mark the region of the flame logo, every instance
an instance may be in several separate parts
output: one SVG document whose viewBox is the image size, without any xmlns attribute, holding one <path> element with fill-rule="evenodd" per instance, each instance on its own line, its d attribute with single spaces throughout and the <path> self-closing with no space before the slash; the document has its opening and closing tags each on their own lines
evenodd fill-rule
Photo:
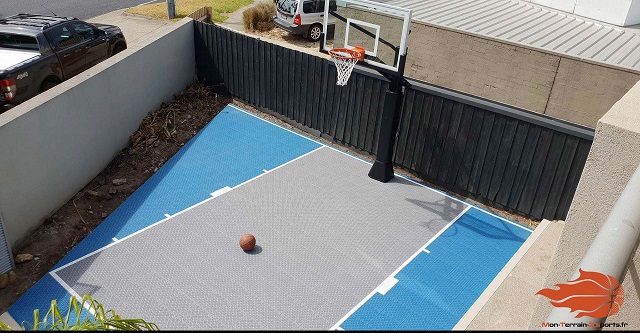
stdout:
<svg viewBox="0 0 640 333">
<path fill-rule="evenodd" d="M 566 284 L 557 284 L 558 289 L 543 289 L 536 293 L 544 296 L 550 299 L 550 303 L 556 307 L 567 307 L 571 309 L 571 312 L 579 311 L 575 318 L 580 318 L 584 316 L 588 316 L 594 318 L 604 318 L 618 312 L 624 301 L 624 292 L 623 288 L 615 278 L 611 276 L 596 272 L 583 271 L 579 269 L 580 276 L 575 280 L 571 280 Z"/>
</svg>

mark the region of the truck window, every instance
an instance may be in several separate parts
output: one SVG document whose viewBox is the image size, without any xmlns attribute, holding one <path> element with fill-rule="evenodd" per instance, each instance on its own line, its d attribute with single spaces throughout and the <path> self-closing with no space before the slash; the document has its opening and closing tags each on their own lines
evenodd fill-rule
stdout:
<svg viewBox="0 0 640 333">
<path fill-rule="evenodd" d="M 73 29 L 76 33 L 83 41 L 90 40 L 94 39 L 97 36 L 93 27 L 87 24 L 79 22 L 72 22 L 71 25 Z"/>
<path fill-rule="evenodd" d="M 5 33 L 0 33 L 0 48 L 6 48 L 28 50 L 34 50 L 38 51 L 39 49 L 37 41 L 35 37 Z"/>
<path fill-rule="evenodd" d="M 66 48 L 77 43 L 72 33 L 67 25 L 63 25 L 55 27 L 47 32 L 49 39 L 56 49 L 61 49 Z"/>
</svg>

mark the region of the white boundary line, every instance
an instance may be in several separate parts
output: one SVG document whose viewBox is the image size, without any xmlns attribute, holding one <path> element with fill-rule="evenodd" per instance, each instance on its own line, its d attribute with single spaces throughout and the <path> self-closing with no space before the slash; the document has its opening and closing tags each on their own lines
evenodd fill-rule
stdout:
<svg viewBox="0 0 640 333">
<path fill-rule="evenodd" d="M 452 330 L 465 330 L 493 295 L 515 267 L 520 261 L 551 222 L 548 220 L 543 220 L 540 224 L 521 246 L 518 250 L 507 263 L 463 316 L 453 328 Z"/>
<path fill-rule="evenodd" d="M 232 190 L 232 188 L 228 186 L 226 186 L 213 192 L 209 195 L 213 198 L 218 197 Z"/>
<path fill-rule="evenodd" d="M 377 287 L 368 295 L 361 301 L 335 324 L 330 330 L 336 330 L 343 323 L 361 307 L 372 297 L 377 293 L 380 288 L 385 282 L 391 278 L 395 279 L 395 275 L 398 273 L 416 257 L 421 253 L 434 241 L 461 217 L 473 206 L 467 204 L 467 207 L 461 212 L 452 220 L 436 234 L 425 244 L 419 249 L 408 259 L 399 267 Z"/>
<path fill-rule="evenodd" d="M 77 301 L 82 302 L 83 298 L 70 286 L 63 280 L 54 272 L 49 272 L 53 279 L 61 285 L 69 294 L 77 299 Z M 91 315 L 95 316 L 95 310 L 90 307 L 90 304 L 85 305 L 84 302 L 82 305 Z"/>
<path fill-rule="evenodd" d="M 394 277 L 389 277 L 378 286 L 377 292 L 381 294 L 382 295 L 386 295 L 386 293 L 394 287 L 399 281 L 399 280 Z"/>
<path fill-rule="evenodd" d="M 528 228 L 489 211 L 476 206 L 453 196 L 445 192 L 437 190 L 416 181 L 406 176 L 394 172 L 394 175 L 402 178 L 415 184 L 452 199 L 470 206 L 482 212 L 502 220 L 506 222 L 528 231 L 534 232 Z M 297 135 L 308 140 L 326 147 L 363 162 L 372 165 L 370 162 L 328 145 L 322 142 L 317 141 L 294 131 L 274 123 L 257 115 L 243 109 L 233 104 L 227 105 L 237 110 L 242 112 L 275 126 Z"/>
<path fill-rule="evenodd" d="M 112 243 L 74 260 L 56 269 L 51 271 L 50 273 L 54 273 L 80 261 L 95 254 L 100 252 L 110 247 L 134 236 L 160 224 L 168 220 L 181 214 L 205 203 L 217 197 L 210 197 L 185 209 L 171 216 L 161 220 L 135 232 L 120 239 L 116 242 Z M 325 147 L 321 146 L 300 156 L 274 168 L 271 171 L 278 169 L 315 152 Z M 267 174 L 268 173 L 262 173 L 240 184 L 235 186 L 229 190 L 224 193 L 226 193 L 241 186 L 250 182 Z"/>
</svg>

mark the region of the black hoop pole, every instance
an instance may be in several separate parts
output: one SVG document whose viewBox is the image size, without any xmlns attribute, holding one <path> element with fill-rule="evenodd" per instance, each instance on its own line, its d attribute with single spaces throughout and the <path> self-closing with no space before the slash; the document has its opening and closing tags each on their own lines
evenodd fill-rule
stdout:
<svg viewBox="0 0 640 333">
<path fill-rule="evenodd" d="M 393 153 L 402 105 L 403 97 L 404 75 L 403 77 L 406 55 L 400 57 L 400 64 L 398 73 L 393 75 L 387 74 L 385 75 L 390 81 L 388 90 L 386 92 L 382 115 L 375 161 L 368 174 L 370 178 L 386 183 L 394 177 L 393 162 Z"/>
</svg>

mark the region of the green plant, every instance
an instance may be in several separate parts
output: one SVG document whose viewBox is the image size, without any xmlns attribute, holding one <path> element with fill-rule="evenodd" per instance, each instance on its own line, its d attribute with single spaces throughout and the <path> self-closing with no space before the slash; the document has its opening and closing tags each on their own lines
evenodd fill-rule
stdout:
<svg viewBox="0 0 640 333">
<path fill-rule="evenodd" d="M 140 319 L 126 319 L 121 317 L 113 310 L 105 311 L 103 306 L 99 302 L 92 299 L 90 295 L 85 295 L 80 302 L 72 295 L 67 313 L 63 315 L 60 311 L 56 301 L 52 299 L 50 308 L 44 316 L 40 319 L 39 309 L 34 309 L 34 319 L 33 323 L 22 324 L 23 330 L 49 330 L 47 331 L 59 330 L 160 330 L 156 324 Z M 0 321 L 0 330 L 10 330 L 10 327 Z"/>
<path fill-rule="evenodd" d="M 251 31 L 255 30 L 262 31 L 268 31 L 274 28 L 273 18 L 276 11 L 276 7 L 275 3 L 265 2 L 260 2 L 255 5 L 246 9 L 243 13 L 243 18 L 244 26 L 247 31 Z"/>
</svg>

